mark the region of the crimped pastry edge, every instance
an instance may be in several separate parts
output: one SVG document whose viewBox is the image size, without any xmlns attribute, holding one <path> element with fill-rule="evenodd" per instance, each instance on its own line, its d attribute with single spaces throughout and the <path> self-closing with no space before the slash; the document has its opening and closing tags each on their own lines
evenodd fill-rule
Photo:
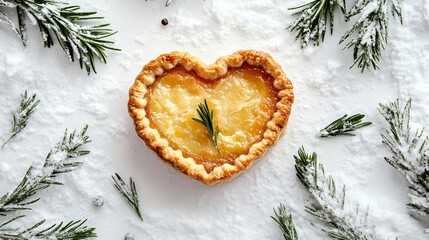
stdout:
<svg viewBox="0 0 429 240">
<path fill-rule="evenodd" d="M 183 173 L 206 184 L 216 184 L 224 181 L 229 180 L 243 172 L 264 155 L 271 145 L 273 145 L 283 135 L 281 130 L 284 130 L 291 112 L 291 108 L 294 101 L 293 86 L 279 64 L 268 54 L 260 51 L 250 50 L 240 50 L 232 54 L 222 57 L 217 60 L 212 65 L 207 65 L 197 58 L 185 52 L 179 52 L 177 51 L 161 55 L 144 66 L 141 72 L 136 78 L 134 83 L 129 92 L 128 110 L 130 115 L 134 121 L 136 131 L 139 137 L 143 139 L 148 147 L 155 151 L 161 159 L 170 164 Z M 214 168 L 212 172 L 207 172 L 202 164 L 197 164 L 192 157 L 184 157 L 180 149 L 173 149 L 169 144 L 168 140 L 161 137 L 157 129 L 151 128 L 149 119 L 146 116 L 145 107 L 147 103 L 145 96 L 147 92 L 147 87 L 154 83 L 156 76 L 179 65 L 183 66 L 188 71 L 194 70 L 201 77 L 210 80 L 215 79 L 226 74 L 229 67 L 239 67 L 244 63 L 254 66 L 258 66 L 274 77 L 274 87 L 279 90 L 278 94 L 279 100 L 276 104 L 277 109 L 272 118 L 267 124 L 267 128 L 261 140 L 250 147 L 248 154 L 240 156 L 234 160 L 234 165 L 226 163 Z"/>
</svg>

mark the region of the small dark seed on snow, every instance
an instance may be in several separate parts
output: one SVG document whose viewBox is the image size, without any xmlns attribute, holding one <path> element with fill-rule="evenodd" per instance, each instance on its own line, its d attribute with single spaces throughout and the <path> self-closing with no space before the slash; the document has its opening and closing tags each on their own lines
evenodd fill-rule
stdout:
<svg viewBox="0 0 429 240">
<path fill-rule="evenodd" d="M 165 25 L 163 26 L 168 25 L 168 19 L 164 18 L 161 20 L 162 25 Z"/>
</svg>

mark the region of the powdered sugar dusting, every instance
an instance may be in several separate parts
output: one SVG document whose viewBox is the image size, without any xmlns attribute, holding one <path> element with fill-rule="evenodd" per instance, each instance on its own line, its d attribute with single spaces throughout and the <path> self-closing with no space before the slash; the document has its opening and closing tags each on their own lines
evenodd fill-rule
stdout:
<svg viewBox="0 0 429 240">
<path fill-rule="evenodd" d="M 38 195 L 41 199 L 20 223 L 26 227 L 44 218 L 49 224 L 76 219 L 88 219 L 88 225 L 96 227 L 99 239 L 123 239 L 126 233 L 131 233 L 138 239 L 276 239 L 282 239 L 278 226 L 269 218 L 273 208 L 282 202 L 291 209 L 300 239 L 327 239 L 327 235 L 309 224 L 316 220 L 304 212 L 305 201 L 312 198 L 296 179 L 292 157 L 301 145 L 319 153 L 319 160 L 338 183 L 347 185 L 347 199 L 360 205 L 363 213 L 369 205 L 368 219 L 377 225 L 376 234 L 381 239 L 392 238 L 422 240 L 428 237 L 424 232 L 429 223 L 412 217 L 405 205 L 409 200 L 406 181 L 382 159 L 388 154 L 381 143 L 380 133 L 387 127 L 377 110 L 377 103 L 414 97 L 413 120 L 425 126 L 429 113 L 427 93 L 429 70 L 426 65 L 429 60 L 429 2 L 424 0 L 405 1 L 403 10 L 404 22 L 402 26 L 391 18 L 388 44 L 380 62 L 380 70 L 362 74 L 357 69 L 348 69 L 352 62 L 352 50 L 342 50 L 338 43 L 343 32 L 351 27 L 351 23 L 344 23 L 343 16 L 336 15 L 334 34 L 325 36 L 325 42 L 318 47 L 309 46 L 303 50 L 293 34 L 284 29 L 294 20 L 287 9 L 303 1 L 252 0 L 246 1 L 214 0 L 175 0 L 166 9 L 164 1 L 105 1 L 74 0 L 85 10 L 99 11 L 118 33 L 113 38 L 122 52 L 116 54 L 108 53 L 108 65 L 97 65 L 98 74 L 89 76 L 67 60 L 58 46 L 44 50 L 38 30 L 29 27 L 28 48 L 24 49 L 19 39 L 4 24 L 0 26 L 0 127 L 0 140 L 10 130 L 10 110 L 19 105 L 19 96 L 26 88 L 30 92 L 37 92 L 41 102 L 23 134 L 0 153 L 0 195 L 16 186 L 28 168 L 34 162 L 36 172 L 51 148 L 61 137 L 65 128 L 73 129 L 89 123 L 88 134 L 93 142 L 86 147 L 91 150 L 81 170 L 59 177 L 64 186 L 53 186 Z M 187 178 L 159 160 L 137 136 L 127 110 L 128 90 L 142 66 L 162 53 L 177 50 L 187 51 L 209 63 L 236 50 L 252 48 L 267 51 L 279 62 L 293 83 L 296 98 L 285 137 L 248 171 L 234 180 L 218 187 L 206 186 Z M 365 114 L 374 124 L 357 132 L 357 136 L 320 139 L 315 137 L 318 131 L 342 114 L 352 114 L 357 112 Z M 133 177 L 138 189 L 145 222 L 141 223 L 116 191 L 110 178 L 114 172 Z M 104 197 L 104 205 L 96 208 L 92 202 L 93 198 L 100 195 Z M 168 26 L 160 25 L 161 18 L 168 18 Z M 60 162 L 63 156 L 59 153 L 53 156 Z"/>
</svg>

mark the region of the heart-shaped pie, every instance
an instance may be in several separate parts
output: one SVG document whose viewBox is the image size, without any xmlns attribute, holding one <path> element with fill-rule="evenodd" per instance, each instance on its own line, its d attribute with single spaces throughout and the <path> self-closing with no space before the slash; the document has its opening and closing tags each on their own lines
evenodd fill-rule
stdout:
<svg viewBox="0 0 429 240">
<path fill-rule="evenodd" d="M 243 50 L 219 59 L 213 64 L 207 65 L 185 52 L 174 52 L 160 56 L 143 67 L 129 93 L 130 97 L 128 106 L 130 114 L 134 121 L 137 133 L 146 143 L 153 150 L 163 159 L 187 175 L 208 184 L 214 184 L 234 177 L 249 167 L 266 152 L 269 147 L 277 141 L 288 120 L 294 98 L 292 85 L 279 65 L 269 54 L 251 50 Z"/>
</svg>

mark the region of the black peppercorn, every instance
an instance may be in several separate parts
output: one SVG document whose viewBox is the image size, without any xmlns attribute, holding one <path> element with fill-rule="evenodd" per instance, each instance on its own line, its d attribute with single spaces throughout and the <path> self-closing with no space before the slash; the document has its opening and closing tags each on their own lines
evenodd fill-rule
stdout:
<svg viewBox="0 0 429 240">
<path fill-rule="evenodd" d="M 168 19 L 164 18 L 161 20 L 162 25 L 165 25 L 163 26 L 168 25 Z"/>
</svg>

